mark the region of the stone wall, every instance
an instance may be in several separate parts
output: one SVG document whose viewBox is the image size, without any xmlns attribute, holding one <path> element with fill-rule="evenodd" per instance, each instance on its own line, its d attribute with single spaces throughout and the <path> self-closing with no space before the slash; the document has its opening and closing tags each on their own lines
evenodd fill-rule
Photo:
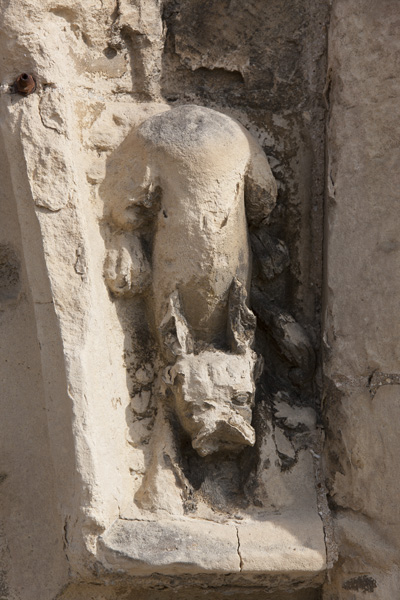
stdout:
<svg viewBox="0 0 400 600">
<path fill-rule="evenodd" d="M 0 424 L 0 600 L 158 600 L 174 598 L 317 600 L 393 599 L 398 595 L 397 423 L 399 372 L 396 267 L 398 263 L 397 189 L 398 3 L 344 0 L 248 0 L 136 0 L 70 1 L 0 0 L 0 288 L 1 419 Z M 262 225 L 268 234 L 267 251 L 253 243 L 253 289 L 261 285 L 261 272 L 268 272 L 261 303 L 253 292 L 249 304 L 259 318 L 255 348 L 267 363 L 257 389 L 253 420 L 257 443 L 238 458 L 204 462 L 182 437 L 187 459 L 168 471 L 174 444 L 155 419 L 162 413 L 154 399 L 155 343 L 145 302 L 105 283 L 106 254 L 123 248 L 125 231 L 115 205 L 130 187 L 132 156 L 141 166 L 137 142 L 131 132 L 154 116 L 191 104 L 214 110 L 239 123 L 268 160 L 278 187 L 276 206 Z M 161 490 L 172 507 L 174 494 L 184 498 L 184 510 L 172 527 L 181 532 L 190 523 L 189 539 L 204 540 L 204 524 L 221 533 L 218 544 L 210 533 L 191 565 L 179 562 L 170 567 L 155 555 L 145 558 L 146 539 L 129 541 L 150 518 L 132 503 L 157 451 L 166 486 Z M 13 84 L 19 73 L 33 73 L 38 88 L 30 95 L 18 94 Z M 153 430 L 162 432 L 160 450 L 151 450 Z M 161 504 L 155 520 L 170 532 Z M 249 235 L 260 232 L 260 223 L 249 218 Z M 304 355 L 317 358 L 305 376 Z M 177 555 L 183 539 L 168 543 Z M 184 435 L 176 424 L 170 437 Z M 276 323 L 292 325 L 281 331 Z"/>
<path fill-rule="evenodd" d="M 336 1 L 333 8 L 330 33 L 327 94 L 329 105 L 327 140 L 328 149 L 325 248 L 324 373 L 325 377 L 324 414 L 326 430 L 325 463 L 339 555 L 324 597 L 329 599 L 396 598 L 399 590 L 398 557 L 398 493 L 397 418 L 399 395 L 399 321 L 397 317 L 399 285 L 396 275 L 399 266 L 398 203 L 398 183 L 399 177 L 397 132 L 399 125 L 396 103 L 399 87 L 397 68 L 400 47 L 396 29 L 399 23 L 398 3 L 387 1 L 381 3 Z"/>
</svg>

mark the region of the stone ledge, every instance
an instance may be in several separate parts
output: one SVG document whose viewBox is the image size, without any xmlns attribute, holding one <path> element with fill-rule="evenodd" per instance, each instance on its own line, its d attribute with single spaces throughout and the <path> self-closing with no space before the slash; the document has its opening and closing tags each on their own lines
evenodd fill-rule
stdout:
<svg viewBox="0 0 400 600">
<path fill-rule="evenodd" d="M 286 578 L 298 579 L 300 575 L 305 579 L 313 579 L 326 569 L 326 555 L 322 523 L 318 516 L 308 515 L 273 516 L 267 521 L 247 521 L 236 523 L 219 524 L 203 520 L 159 521 L 117 520 L 99 539 L 97 557 L 108 572 L 138 576 L 146 576 L 156 573 L 167 575 L 196 575 L 201 573 L 255 575 L 282 575 Z"/>
</svg>

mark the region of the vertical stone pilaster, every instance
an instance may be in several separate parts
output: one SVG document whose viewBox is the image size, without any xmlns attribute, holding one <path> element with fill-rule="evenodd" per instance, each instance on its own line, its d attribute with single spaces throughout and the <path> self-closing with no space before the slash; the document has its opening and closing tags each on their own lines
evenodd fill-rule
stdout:
<svg viewBox="0 0 400 600">
<path fill-rule="evenodd" d="M 347 600 L 370 597 L 379 600 L 395 598 L 398 594 L 400 573 L 395 563 L 399 550 L 400 515 L 398 502 L 400 473 L 398 424 L 400 413 L 400 324 L 399 315 L 400 282 L 398 275 L 400 264 L 399 220 L 400 216 L 400 172 L 398 135 L 400 124 L 398 105 L 399 86 L 398 69 L 400 52 L 398 3 L 392 0 L 382 2 L 335 0 L 330 28 L 327 94 L 329 113 L 327 136 L 327 182 L 325 250 L 324 361 L 325 388 L 324 411 L 327 434 L 326 455 L 331 505 L 334 510 L 339 559 L 323 598 Z"/>
</svg>

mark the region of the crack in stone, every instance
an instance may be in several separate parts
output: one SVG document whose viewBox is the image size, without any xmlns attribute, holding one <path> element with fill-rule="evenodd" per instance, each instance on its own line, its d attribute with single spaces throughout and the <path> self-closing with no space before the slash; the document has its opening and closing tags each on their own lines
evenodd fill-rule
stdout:
<svg viewBox="0 0 400 600">
<path fill-rule="evenodd" d="M 371 397 L 374 398 L 379 388 L 385 385 L 400 385 L 400 374 L 396 373 L 387 373 L 376 370 L 372 372 L 372 373 L 368 379 L 368 386 Z"/>
<path fill-rule="evenodd" d="M 240 550 L 240 545 L 239 530 L 238 526 L 235 526 L 236 530 L 238 546 L 237 544 L 237 552 L 239 557 L 240 565 L 240 572 L 242 572 L 243 568 L 243 561 L 242 556 Z"/>
<path fill-rule="evenodd" d="M 325 485 L 325 479 L 322 471 L 321 462 L 321 457 L 323 450 L 322 432 L 319 430 L 320 435 L 316 439 L 315 447 L 316 453 L 313 448 L 308 448 L 313 458 L 314 473 L 316 488 L 316 497 L 318 510 L 318 514 L 321 520 L 323 528 L 325 546 L 326 560 L 326 568 L 328 572 L 338 560 L 338 549 L 334 535 L 334 531 L 333 518 L 328 505 L 328 491 Z"/>
</svg>

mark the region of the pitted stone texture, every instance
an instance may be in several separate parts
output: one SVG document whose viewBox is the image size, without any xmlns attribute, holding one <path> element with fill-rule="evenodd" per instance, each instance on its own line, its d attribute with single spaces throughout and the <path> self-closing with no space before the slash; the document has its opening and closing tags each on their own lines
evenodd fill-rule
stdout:
<svg viewBox="0 0 400 600">
<path fill-rule="evenodd" d="M 234 573 L 240 571 L 240 562 L 237 550 L 237 539 L 236 530 L 233 525 L 222 525 L 210 522 L 162 521 L 158 522 L 118 520 L 100 540 L 101 553 L 105 558 L 106 564 L 117 569 L 125 568 L 127 573 L 137 576 L 155 573 L 172 574 L 190 573 L 195 574 L 204 572 L 219 573 Z"/>
<path fill-rule="evenodd" d="M 13 360 L 12 369 L 4 362 L 1 373 L 6 381 L 4 433 L 4 494 L 6 542 L 1 542 L 5 560 L 7 595 L 13 600 L 50 600 L 61 597 L 72 581 L 89 581 L 97 567 L 97 539 L 131 504 L 149 461 L 146 446 L 154 415 L 154 403 L 149 399 L 147 417 L 133 422 L 131 398 L 137 396 L 137 379 L 127 377 L 151 362 L 151 354 L 137 358 L 138 339 L 124 326 L 143 321 L 140 303 L 125 302 L 126 313 L 111 298 L 102 278 L 106 245 L 104 199 L 100 187 L 109 174 L 112 156 L 127 153 L 131 170 L 128 133 L 154 114 L 171 108 L 159 98 L 161 66 L 166 74 L 163 56 L 168 6 L 162 15 L 160 2 L 116 0 L 0 0 L 1 31 L 0 98 L 1 145 L 6 157 L 0 161 L 2 189 L 20 223 L 1 241 L 15 246 L 28 280 L 9 312 L 0 314 L 3 349 Z M 263 5 L 271 17 L 261 23 L 253 2 L 243 4 L 244 12 L 234 12 L 234 2 L 230 4 L 229 19 L 246 35 L 257 24 L 256 44 L 251 35 L 245 49 L 252 72 L 246 73 L 238 104 L 232 101 L 237 89 L 226 95 L 222 90 L 228 77 L 242 85 L 242 74 L 205 67 L 222 95 L 210 98 L 209 104 L 237 117 L 255 133 L 267 154 L 272 155 L 282 194 L 274 222 L 276 238 L 289 237 L 292 274 L 276 283 L 272 295 L 298 306 L 302 321 L 317 333 L 320 266 L 322 137 L 321 75 L 324 70 L 323 49 L 327 2 L 296 0 L 295 11 L 283 0 Z M 9 86 L 22 70 L 35 75 L 38 84 L 36 92 L 25 98 L 10 94 Z M 140 274 L 141 290 L 148 285 L 146 262 L 139 259 L 134 270 L 123 264 L 123 275 L 115 287 L 117 294 Z M 202 67 L 195 74 L 187 96 L 173 75 L 167 88 L 180 89 L 180 102 L 195 101 L 191 96 L 205 74 Z M 273 54 L 275 69 L 278 94 L 270 84 L 269 60 Z M 178 473 L 171 471 L 165 480 L 175 490 Z M 139 424 L 146 433 L 142 446 L 133 426 Z M 290 453 L 287 441 L 280 435 L 279 448 Z M 279 276 L 286 259 L 268 273 Z M 141 326 L 139 339 L 148 341 L 150 333 Z M 253 13 L 246 25 L 241 22 L 249 7 Z M 136 102 L 158 97 L 159 105 Z M 165 439 L 160 439 L 159 456 L 164 456 Z M 106 598 L 111 586 L 97 586 Z M 73 600 L 92 597 L 87 589 Z M 213 18 L 212 3 L 207 3 L 207 16 Z M 206 585 L 212 586 L 214 577 L 208 571 Z M 269 52 L 259 52 L 268 37 Z M 253 225 L 257 215 L 255 209 L 249 217 Z M 112 278 L 114 264 L 112 260 L 108 271 Z M 223 7 L 219 0 L 213 0 L 214 7 Z M 258 185 L 250 186 L 256 198 Z M 135 254 L 135 244 L 125 250 Z M 148 190 L 157 198 L 157 188 Z M 284 36 L 277 35 L 284 24 Z"/>
<path fill-rule="evenodd" d="M 326 567 L 326 557 L 324 537 L 319 517 L 303 513 L 300 520 L 296 514 L 268 518 L 268 520 L 242 524 L 238 525 L 239 550 L 242 562 L 242 572 L 267 573 L 284 574 L 289 577 L 299 577 L 303 575 L 305 579 L 319 575 L 323 575 Z"/>
<path fill-rule="evenodd" d="M 216 575 L 241 573 L 244 578 L 258 575 L 266 578 L 280 576 L 287 581 L 313 581 L 322 577 L 326 566 L 326 558 L 324 538 L 319 517 L 309 513 L 299 520 L 295 514 L 270 518 L 264 521 L 243 522 L 219 524 L 200 520 L 162 521 L 158 522 L 119 520 L 100 538 L 98 556 L 105 568 L 114 572 L 123 569 L 124 573 L 138 577 L 158 573 L 171 575 L 185 573 L 193 575 L 208 572 Z"/>
<path fill-rule="evenodd" d="M 331 23 L 327 90 L 329 103 L 326 243 L 325 365 L 326 387 L 324 406 L 327 429 L 326 455 L 329 477 L 329 488 L 336 510 L 336 533 L 339 546 L 339 561 L 323 597 L 328 600 L 372 597 L 377 600 L 391 600 L 397 596 L 400 585 L 398 565 L 400 526 L 399 497 L 399 400 L 400 328 L 399 311 L 400 281 L 397 275 L 400 268 L 399 205 L 398 194 L 400 179 L 398 132 L 400 128 L 398 62 L 400 43 L 397 31 L 400 24 L 398 1 L 386 0 L 380 3 L 335 0 Z"/>
</svg>

